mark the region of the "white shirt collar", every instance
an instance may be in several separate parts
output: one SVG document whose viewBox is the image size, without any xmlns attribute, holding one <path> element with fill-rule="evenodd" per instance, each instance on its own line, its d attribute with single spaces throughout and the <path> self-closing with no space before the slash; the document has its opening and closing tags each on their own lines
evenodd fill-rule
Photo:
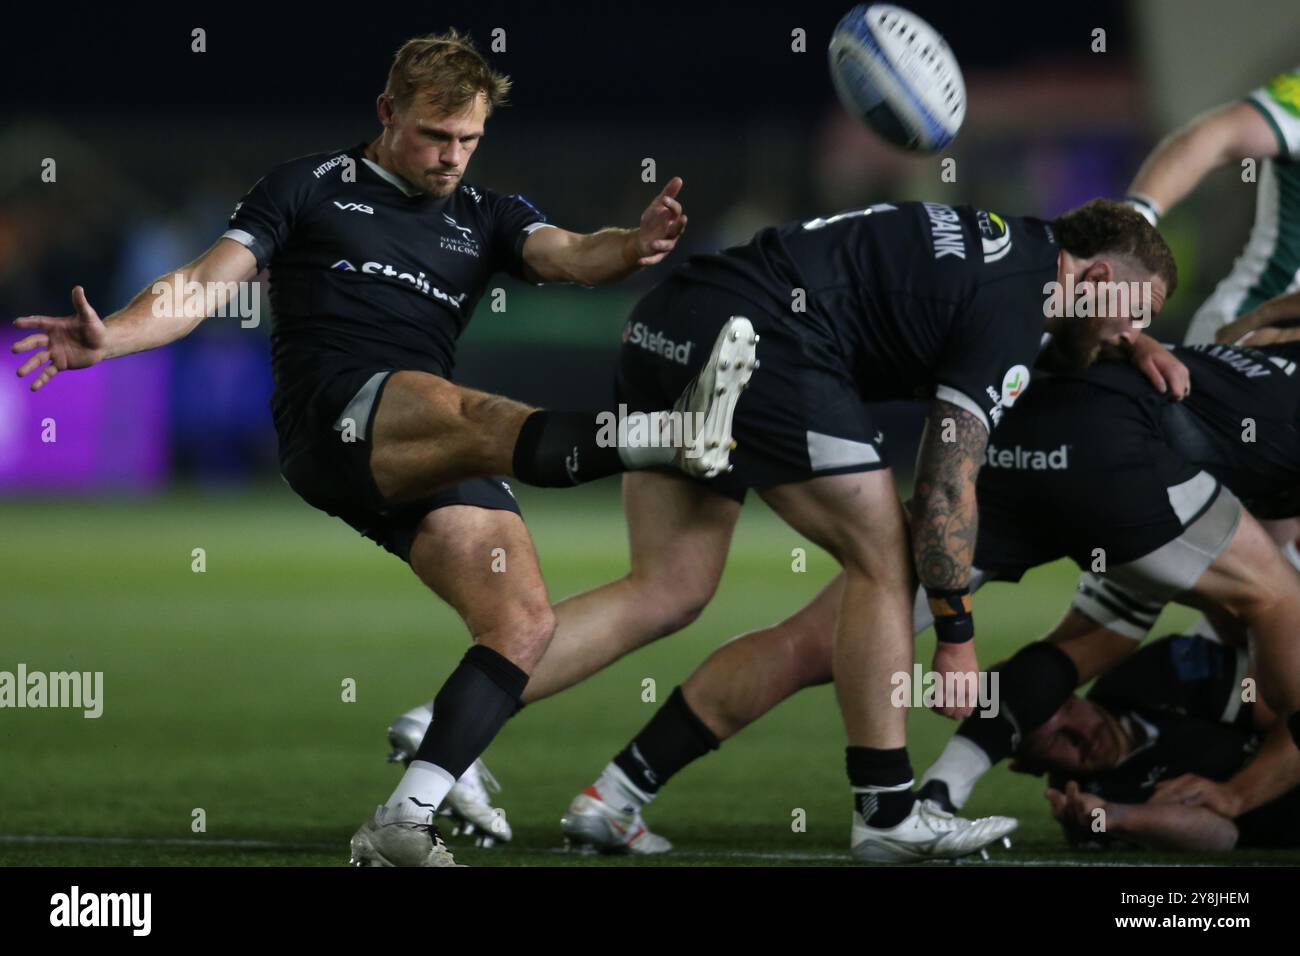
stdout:
<svg viewBox="0 0 1300 956">
<path fill-rule="evenodd" d="M 387 170 L 378 164 L 363 156 L 362 158 L 369 168 L 386 181 L 403 192 L 408 198 L 419 194 L 423 191 L 414 187 L 401 177 Z"/>
</svg>

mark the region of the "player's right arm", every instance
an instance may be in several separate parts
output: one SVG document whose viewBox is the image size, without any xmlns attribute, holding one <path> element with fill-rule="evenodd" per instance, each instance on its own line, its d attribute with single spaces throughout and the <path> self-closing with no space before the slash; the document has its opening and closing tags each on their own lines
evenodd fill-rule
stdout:
<svg viewBox="0 0 1300 956">
<path fill-rule="evenodd" d="M 37 315 L 19 318 L 13 324 L 32 333 L 12 345 L 14 354 L 30 353 L 16 371 L 20 378 L 40 369 L 29 388 L 37 392 L 60 371 L 87 368 L 102 361 L 163 346 L 187 335 L 207 316 L 214 311 L 228 283 L 242 283 L 252 278 L 258 270 L 254 254 L 239 243 L 224 237 L 200 257 L 152 283 L 122 309 L 101 320 L 89 302 L 81 285 L 72 289 L 73 314 L 64 317 Z M 181 288 L 194 288 L 193 283 L 204 292 L 202 303 L 183 303 L 178 310 L 172 290 L 178 282 Z"/>
<path fill-rule="evenodd" d="M 937 641 L 933 669 L 941 673 L 967 673 L 979 670 L 973 644 L 973 624 L 969 586 L 977 536 L 978 514 L 976 498 L 976 481 L 988 441 L 988 431 L 983 421 L 970 410 L 943 399 L 934 400 L 921 442 L 911 517 L 912 546 L 917 573 L 935 618 Z M 941 706 L 936 710 L 947 717 L 966 717 L 973 709 Z"/>
</svg>

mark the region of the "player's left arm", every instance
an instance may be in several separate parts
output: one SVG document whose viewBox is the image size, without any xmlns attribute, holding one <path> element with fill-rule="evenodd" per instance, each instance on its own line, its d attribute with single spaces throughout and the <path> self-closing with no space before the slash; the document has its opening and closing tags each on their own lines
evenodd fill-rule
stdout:
<svg viewBox="0 0 1300 956">
<path fill-rule="evenodd" d="M 1186 774 L 1158 784 L 1152 801 L 1206 807 L 1229 818 L 1234 818 L 1257 808 L 1300 786 L 1300 753 L 1284 721 L 1278 720 L 1270 727 L 1255 758 L 1230 779 L 1221 783 L 1192 774 Z"/>
<path fill-rule="evenodd" d="M 556 228 L 538 229 L 527 238 L 522 249 L 524 264 L 531 277 L 543 282 L 575 282 L 589 287 L 620 281 L 642 267 L 657 264 L 674 249 L 687 224 L 687 218 L 677 197 L 682 185 L 681 177 L 673 177 L 645 210 L 636 229 L 608 228 L 587 235 Z"/>
<path fill-rule="evenodd" d="M 912 510 L 911 533 L 915 566 L 935 619 L 937 642 L 932 669 L 939 673 L 977 673 L 978 665 L 973 643 L 974 629 L 969 586 L 977 536 L 978 517 L 976 482 L 989 437 L 986 424 L 969 409 L 942 399 L 934 400 L 921 442 Z M 946 702 L 935 709 L 942 715 L 957 718 L 968 717 L 974 708 L 949 706 Z"/>
</svg>

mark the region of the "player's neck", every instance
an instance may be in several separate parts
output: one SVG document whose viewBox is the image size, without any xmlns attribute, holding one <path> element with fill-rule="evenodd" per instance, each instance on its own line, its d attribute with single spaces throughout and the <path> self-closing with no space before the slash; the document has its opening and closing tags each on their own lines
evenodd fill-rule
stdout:
<svg viewBox="0 0 1300 956">
<path fill-rule="evenodd" d="M 395 168 L 390 155 L 382 144 L 382 136 L 368 144 L 363 151 L 363 157 L 382 169 L 391 176 L 406 184 L 408 189 L 427 194 L 425 190 L 405 177 Z"/>
</svg>

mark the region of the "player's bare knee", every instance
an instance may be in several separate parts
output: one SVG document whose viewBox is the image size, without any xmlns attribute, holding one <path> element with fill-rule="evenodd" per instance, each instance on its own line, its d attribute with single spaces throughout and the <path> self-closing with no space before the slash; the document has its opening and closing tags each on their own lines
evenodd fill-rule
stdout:
<svg viewBox="0 0 1300 956">
<path fill-rule="evenodd" d="M 557 620 L 549 604 L 526 600 L 512 603 L 498 610 L 489 625 L 474 635 L 476 641 L 488 644 L 527 671 L 542 657 L 554 634 Z"/>
<path fill-rule="evenodd" d="M 697 565 L 663 563 L 650 568 L 636 567 L 628 574 L 627 581 L 636 593 L 635 601 L 654 619 L 656 636 L 665 636 L 676 632 L 695 622 L 716 593 L 718 575 Z"/>
</svg>

